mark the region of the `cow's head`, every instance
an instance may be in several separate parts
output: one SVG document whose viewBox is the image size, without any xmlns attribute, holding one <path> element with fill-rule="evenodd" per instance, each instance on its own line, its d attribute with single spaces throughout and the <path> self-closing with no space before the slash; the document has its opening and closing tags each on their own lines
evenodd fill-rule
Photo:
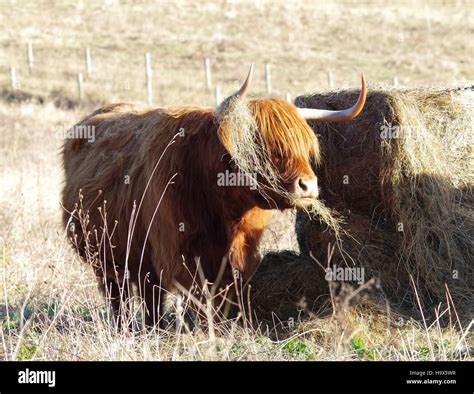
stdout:
<svg viewBox="0 0 474 394">
<path fill-rule="evenodd" d="M 250 88 L 253 72 L 253 64 L 244 83 L 236 93 L 225 99 L 216 110 L 220 140 L 229 154 L 233 170 L 245 174 L 256 182 L 257 187 L 252 190 L 251 195 L 257 205 L 263 208 L 277 208 L 282 209 L 295 206 L 301 208 L 310 206 L 319 195 L 317 178 L 310 163 L 320 163 L 319 143 L 314 132 L 308 125 L 307 121 L 335 122 L 353 119 L 363 108 L 366 97 L 366 89 L 364 77 L 362 75 L 362 86 L 359 98 L 354 106 L 348 109 L 339 111 L 299 108 L 288 102 L 277 98 L 269 98 L 247 99 L 246 96 Z"/>
</svg>

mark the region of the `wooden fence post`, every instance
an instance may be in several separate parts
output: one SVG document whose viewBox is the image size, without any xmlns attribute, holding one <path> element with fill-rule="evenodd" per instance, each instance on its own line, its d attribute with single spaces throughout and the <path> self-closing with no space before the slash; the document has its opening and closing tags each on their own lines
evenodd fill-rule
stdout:
<svg viewBox="0 0 474 394">
<path fill-rule="evenodd" d="M 11 67 L 10 71 L 10 75 L 11 85 L 12 90 L 15 90 L 17 88 L 17 84 L 16 71 L 15 67 Z"/>
<path fill-rule="evenodd" d="M 328 89 L 331 89 L 333 86 L 333 75 L 331 71 L 328 71 L 327 74 L 327 83 Z"/>
<path fill-rule="evenodd" d="M 266 90 L 267 94 L 271 95 L 272 91 L 271 72 L 271 68 L 270 64 L 266 63 L 265 66 L 265 72 Z"/>
<path fill-rule="evenodd" d="M 80 102 L 82 102 L 84 98 L 84 88 L 83 79 L 83 75 L 82 73 L 78 73 L 77 76 L 78 90 L 79 98 Z"/>
<path fill-rule="evenodd" d="M 29 42 L 27 44 L 27 59 L 29 71 L 30 74 L 32 74 L 33 70 L 33 49 L 32 44 L 33 43 Z"/>
<path fill-rule="evenodd" d="M 212 86 L 211 72 L 210 59 L 206 57 L 207 58 L 204 58 L 205 80 L 206 78 L 206 88 L 209 92 L 211 90 Z"/>
<path fill-rule="evenodd" d="M 215 88 L 215 103 L 216 107 L 220 105 L 221 101 L 220 85 L 219 87 L 218 84 Z"/>
<path fill-rule="evenodd" d="M 149 52 L 148 51 L 145 55 L 146 76 L 146 81 L 147 101 L 148 105 L 152 105 L 152 98 L 153 100 L 152 93 L 152 75 L 151 60 L 151 56 Z"/>
<path fill-rule="evenodd" d="M 92 65 L 91 56 L 91 52 L 89 47 L 86 47 L 85 52 L 85 61 L 86 65 L 87 77 L 90 78 L 92 73 Z"/>
</svg>

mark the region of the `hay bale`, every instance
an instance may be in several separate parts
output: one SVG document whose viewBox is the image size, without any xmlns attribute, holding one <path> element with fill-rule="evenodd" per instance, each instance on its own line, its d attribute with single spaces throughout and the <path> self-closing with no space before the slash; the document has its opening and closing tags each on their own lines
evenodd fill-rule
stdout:
<svg viewBox="0 0 474 394">
<path fill-rule="evenodd" d="M 336 242 L 336 237 L 330 226 L 317 220 L 311 221 L 298 221 L 305 226 L 301 229 L 306 235 L 305 249 L 312 252 L 311 256 L 290 251 L 273 252 L 266 254 L 258 270 L 252 280 L 252 301 L 253 311 L 259 319 L 288 321 L 290 317 L 296 318 L 314 313 L 320 317 L 331 310 L 330 285 L 326 278 L 326 269 L 328 265 L 328 251 L 333 250 L 329 263 L 329 267 L 364 267 L 366 279 L 377 278 L 381 269 L 391 281 L 390 288 L 397 290 L 395 294 L 403 299 L 407 288 L 397 286 L 396 279 L 397 266 L 386 259 L 385 254 L 387 250 L 393 250 L 400 235 L 386 228 L 382 231 L 376 231 L 384 226 L 380 222 L 378 227 L 373 225 L 371 217 L 345 212 L 344 234 L 339 239 L 339 244 L 331 248 Z M 394 294 L 387 294 L 381 289 L 372 288 L 372 297 L 380 300 L 395 296 Z M 369 259 L 379 260 L 382 265 L 375 267 L 366 267 L 364 263 Z M 337 280 L 332 282 L 337 296 L 342 289 Z M 360 283 L 353 281 L 348 283 L 352 289 L 359 287 Z"/>
<path fill-rule="evenodd" d="M 342 226 L 343 230 L 339 238 L 329 226 L 317 220 L 300 220 L 301 230 L 305 235 L 304 242 L 305 250 L 324 267 L 341 267 L 364 268 L 364 283 L 375 277 L 377 285 L 380 281 L 380 273 L 383 272 L 384 286 L 388 290 L 382 289 L 385 298 L 393 299 L 397 298 L 401 299 L 405 297 L 407 289 L 399 283 L 400 275 L 397 264 L 393 264 L 393 260 L 387 258 L 387 252 L 397 251 L 397 246 L 402 237 L 401 233 L 395 231 L 388 226 L 386 222 L 381 220 L 377 223 L 369 216 L 347 210 L 341 212 L 344 219 Z M 349 281 L 356 285 L 362 285 L 356 281 Z M 409 280 L 405 274 L 404 281 Z M 330 253 L 331 259 L 328 258 L 328 250 Z M 394 255 L 394 260 L 399 257 Z"/>
<path fill-rule="evenodd" d="M 348 217 L 343 228 L 346 232 L 341 238 L 339 256 L 345 263 L 360 264 L 380 279 L 382 287 L 393 303 L 400 304 L 400 289 L 410 293 L 403 301 L 417 309 L 409 278 L 412 274 L 423 305 L 429 309 L 438 303 L 446 301 L 445 288 L 446 283 L 458 308 L 471 312 L 473 299 L 474 223 L 473 211 L 474 203 L 472 161 L 474 106 L 474 87 L 461 89 L 427 90 L 370 90 L 364 111 L 354 121 L 338 123 L 315 123 L 311 125 L 319 137 L 322 154 L 322 164 L 316 170 L 320 180 L 322 198 L 328 206 Z M 310 220 L 306 214 L 300 212 L 297 217 L 298 240 L 302 251 L 321 255 L 330 241 L 335 242 L 335 237 L 330 230 L 322 228 L 318 220 Z M 352 90 L 296 98 L 296 106 L 332 109 L 349 107 L 357 99 L 358 93 Z"/>
<path fill-rule="evenodd" d="M 472 187 L 474 175 L 470 170 L 472 155 L 474 108 L 474 87 L 464 89 L 446 90 L 383 90 L 369 91 L 365 108 L 357 118 L 349 122 L 333 123 L 311 123 L 312 127 L 319 136 L 323 158 L 318 174 L 322 183 L 322 196 L 329 206 L 336 207 L 348 206 L 370 215 L 374 212 L 388 214 L 392 213 L 399 197 L 397 193 L 406 190 L 400 183 L 423 175 L 443 177 L 456 188 Z M 320 94 L 296 98 L 295 104 L 300 107 L 311 107 L 327 109 L 341 108 L 352 105 L 359 95 L 357 91 L 341 91 L 336 93 Z M 386 131 L 391 125 L 394 132 L 391 137 Z"/>
<path fill-rule="evenodd" d="M 265 255 L 259 268 L 252 279 L 251 286 L 251 293 L 252 313 L 257 316 L 259 321 L 264 320 L 271 322 L 286 322 L 292 317 L 296 322 L 301 313 L 327 311 L 330 304 L 328 283 L 324 279 L 324 271 L 311 258 L 297 254 L 292 251 L 271 252 Z"/>
</svg>

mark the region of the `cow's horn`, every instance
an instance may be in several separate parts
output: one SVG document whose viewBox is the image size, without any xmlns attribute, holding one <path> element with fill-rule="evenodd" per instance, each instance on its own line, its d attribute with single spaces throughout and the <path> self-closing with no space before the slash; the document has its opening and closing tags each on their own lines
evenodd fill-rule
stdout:
<svg viewBox="0 0 474 394">
<path fill-rule="evenodd" d="M 245 81 L 241 87 L 235 94 L 243 98 L 247 95 L 248 91 L 249 91 L 253 76 L 254 65 L 253 62 L 250 66 L 250 68 L 247 76 Z"/>
<path fill-rule="evenodd" d="M 361 91 L 359 97 L 357 101 L 351 108 L 343 110 L 326 110 L 307 108 L 298 108 L 298 112 L 304 119 L 309 120 L 319 121 L 326 122 L 334 122 L 345 121 L 350 120 L 356 117 L 361 111 L 365 103 L 367 94 L 366 87 L 365 79 L 363 73 L 361 76 Z"/>
</svg>

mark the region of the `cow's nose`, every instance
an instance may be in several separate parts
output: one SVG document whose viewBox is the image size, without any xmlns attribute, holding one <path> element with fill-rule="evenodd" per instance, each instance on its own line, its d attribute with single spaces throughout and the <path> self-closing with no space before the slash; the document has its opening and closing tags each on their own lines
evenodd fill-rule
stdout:
<svg viewBox="0 0 474 394">
<path fill-rule="evenodd" d="M 310 177 L 308 178 L 298 178 L 295 182 L 295 198 L 318 198 L 319 194 L 317 177 Z"/>
</svg>

